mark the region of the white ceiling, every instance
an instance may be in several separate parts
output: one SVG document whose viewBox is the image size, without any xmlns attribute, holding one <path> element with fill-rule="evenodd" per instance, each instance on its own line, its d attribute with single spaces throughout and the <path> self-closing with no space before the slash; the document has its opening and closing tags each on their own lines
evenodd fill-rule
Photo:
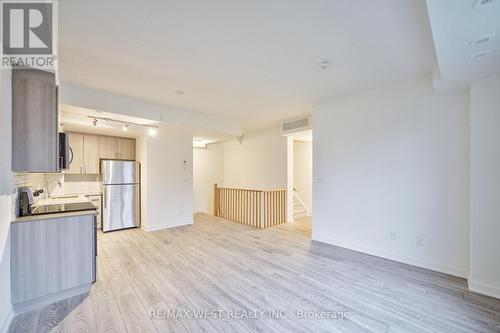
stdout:
<svg viewBox="0 0 500 333">
<path fill-rule="evenodd" d="M 432 39 L 424 0 L 310 0 L 237 1 L 231 0 L 197 1 L 191 0 L 159 0 L 146 2 L 123 0 L 65 0 L 59 2 L 59 31 L 60 74 L 61 80 L 178 107 L 234 119 L 241 122 L 245 131 L 266 127 L 273 123 L 310 113 L 314 105 L 328 99 L 356 92 L 406 77 L 431 73 L 435 59 Z M 320 70 L 317 65 L 320 60 L 327 60 L 332 64 L 327 70 Z M 185 91 L 184 95 L 176 94 L 179 90 Z"/>
<path fill-rule="evenodd" d="M 500 0 L 495 0 L 480 8 L 474 7 L 476 0 L 427 0 L 430 22 L 437 56 L 438 70 L 434 86 L 441 91 L 447 91 L 461 89 L 468 89 L 472 80 L 500 72 Z M 489 34 L 497 35 L 492 39 L 477 45 L 470 42 Z M 492 51 L 486 56 L 475 59 L 470 58 L 473 54 L 486 50 Z"/>
<path fill-rule="evenodd" d="M 161 126 L 161 122 L 147 119 L 129 116 L 117 113 L 113 113 L 70 105 L 62 104 L 60 107 L 60 122 L 63 130 L 68 131 L 89 133 L 114 136 L 136 138 L 147 133 L 148 127 L 140 126 L 135 124 Z M 231 135 L 207 130 L 197 129 L 192 129 L 193 137 L 193 141 L 202 140 L 206 144 L 231 139 L 235 136 Z M 92 117 L 103 118 L 108 118 L 117 121 L 126 122 L 130 124 L 127 131 L 123 131 L 123 125 L 112 121 L 98 120 L 97 126 L 94 126 Z"/>
<path fill-rule="evenodd" d="M 60 122 L 64 131 L 73 131 L 98 134 L 116 136 L 131 137 L 135 138 L 145 133 L 147 129 L 146 127 L 130 125 L 127 131 L 123 131 L 123 126 L 117 123 L 102 120 L 98 120 L 97 126 L 93 126 L 93 119 L 88 117 L 110 118 L 117 121 L 121 121 L 131 123 L 147 125 L 158 125 L 158 123 L 150 120 L 111 113 L 68 105 L 60 105 Z"/>
</svg>

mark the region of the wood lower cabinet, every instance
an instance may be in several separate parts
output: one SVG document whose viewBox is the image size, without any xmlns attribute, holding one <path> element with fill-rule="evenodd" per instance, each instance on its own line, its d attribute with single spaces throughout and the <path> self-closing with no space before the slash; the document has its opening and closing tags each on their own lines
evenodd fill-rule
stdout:
<svg viewBox="0 0 500 333">
<path fill-rule="evenodd" d="M 96 234 L 95 223 L 95 214 L 87 213 L 76 216 L 50 218 L 21 222 L 14 222 L 11 227 L 11 293 L 13 305 L 30 302 L 40 302 L 40 299 L 78 287 L 89 286 L 95 279 Z"/>
</svg>

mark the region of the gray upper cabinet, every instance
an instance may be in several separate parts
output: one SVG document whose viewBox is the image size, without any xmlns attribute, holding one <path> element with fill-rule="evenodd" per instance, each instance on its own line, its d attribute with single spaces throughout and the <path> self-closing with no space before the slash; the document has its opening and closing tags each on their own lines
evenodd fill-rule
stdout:
<svg viewBox="0 0 500 333">
<path fill-rule="evenodd" d="M 12 172 L 59 172 L 58 153 L 58 124 L 57 93 L 54 73 L 31 69 L 13 69 L 12 74 Z"/>
</svg>

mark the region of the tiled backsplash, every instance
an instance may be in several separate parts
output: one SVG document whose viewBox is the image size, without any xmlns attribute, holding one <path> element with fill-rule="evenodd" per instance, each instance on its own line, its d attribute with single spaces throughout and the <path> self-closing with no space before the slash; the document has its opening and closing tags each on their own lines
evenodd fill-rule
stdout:
<svg viewBox="0 0 500 333">
<path fill-rule="evenodd" d="M 44 189 L 44 193 L 42 197 L 61 195 L 100 192 L 101 190 L 100 176 L 98 175 L 51 174 L 35 173 L 15 173 L 14 186 L 16 190 L 22 187 L 29 187 L 35 190 L 38 189 Z"/>
<path fill-rule="evenodd" d="M 57 191 L 59 187 L 61 187 L 64 181 L 64 174 L 53 174 L 31 173 L 15 173 L 14 186 L 16 190 L 23 187 L 29 187 L 35 190 L 38 189 L 44 189 L 44 193 L 43 197 L 45 197 L 51 193 Z"/>
</svg>

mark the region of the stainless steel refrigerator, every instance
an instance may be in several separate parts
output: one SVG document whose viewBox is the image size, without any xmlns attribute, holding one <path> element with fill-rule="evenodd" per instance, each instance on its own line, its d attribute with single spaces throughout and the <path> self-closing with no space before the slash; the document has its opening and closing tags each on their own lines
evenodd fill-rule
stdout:
<svg viewBox="0 0 500 333">
<path fill-rule="evenodd" d="M 140 163 L 133 161 L 111 160 L 101 160 L 101 170 L 103 182 L 103 221 L 102 228 L 103 232 L 135 227 L 140 227 Z"/>
</svg>

